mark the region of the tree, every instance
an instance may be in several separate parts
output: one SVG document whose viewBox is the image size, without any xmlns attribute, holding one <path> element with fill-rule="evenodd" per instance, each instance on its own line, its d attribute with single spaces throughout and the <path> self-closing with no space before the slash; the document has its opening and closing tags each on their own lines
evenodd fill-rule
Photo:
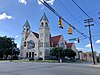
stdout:
<svg viewBox="0 0 100 75">
<path fill-rule="evenodd" d="M 71 49 L 65 49 L 64 51 L 64 55 L 71 59 L 74 59 L 76 55 L 76 53 Z"/>
<path fill-rule="evenodd" d="M 4 54 L 5 55 L 5 59 L 9 56 L 7 55 L 12 55 L 12 51 L 15 50 L 13 49 L 17 47 L 15 43 L 14 44 L 14 39 L 6 36 L 2 37 L 0 37 L 0 57 L 2 60 Z"/>
<path fill-rule="evenodd" d="M 60 47 L 56 48 L 58 47 L 55 47 L 50 50 L 50 54 L 51 56 L 55 56 L 57 59 L 60 58 L 64 58 L 64 53 L 62 48 Z"/>
</svg>

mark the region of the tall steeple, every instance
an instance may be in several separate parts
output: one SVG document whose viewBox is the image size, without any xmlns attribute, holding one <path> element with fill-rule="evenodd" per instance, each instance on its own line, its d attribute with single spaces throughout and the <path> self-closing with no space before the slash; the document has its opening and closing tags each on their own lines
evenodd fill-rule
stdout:
<svg viewBox="0 0 100 75">
<path fill-rule="evenodd" d="M 25 52 L 23 52 L 26 47 L 27 49 L 27 44 L 26 40 L 30 33 L 30 28 L 31 28 L 28 22 L 28 20 L 26 20 L 26 21 L 22 28 L 23 28 L 22 32 L 21 36 L 22 34 L 21 45 L 21 51 L 22 49 L 21 53 L 22 55 L 20 56 L 25 55 L 26 55 Z"/>
<path fill-rule="evenodd" d="M 48 24 L 49 22 L 47 18 L 45 12 L 40 20 L 40 24 L 39 33 L 39 39 L 41 44 L 40 49 L 40 50 L 42 53 L 42 55 L 41 55 L 44 61 L 44 59 L 47 59 L 45 58 L 49 55 L 47 53 L 45 53 L 49 51 L 50 43 L 50 30 L 49 32 L 50 29 Z"/>
<path fill-rule="evenodd" d="M 40 28 L 38 29 L 48 29 L 49 30 L 48 22 L 49 24 L 49 22 L 47 18 L 45 13 L 44 13 L 41 18 L 40 21 Z"/>
<path fill-rule="evenodd" d="M 23 40 L 27 40 L 26 39 L 28 36 L 30 32 L 30 28 L 31 28 L 28 22 L 28 20 L 26 20 L 25 24 L 23 26 L 22 37 L 23 35 Z"/>
<path fill-rule="evenodd" d="M 27 19 L 23 27 L 23 28 L 26 27 L 30 28 L 30 26 L 28 21 Z"/>
<path fill-rule="evenodd" d="M 47 18 L 45 13 L 44 13 L 40 20 L 40 22 L 43 20 L 49 22 Z"/>
</svg>

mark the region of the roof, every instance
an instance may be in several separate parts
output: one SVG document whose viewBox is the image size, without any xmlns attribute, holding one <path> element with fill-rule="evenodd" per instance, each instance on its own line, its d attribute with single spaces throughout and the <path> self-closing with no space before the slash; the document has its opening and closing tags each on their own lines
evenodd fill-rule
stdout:
<svg viewBox="0 0 100 75">
<path fill-rule="evenodd" d="M 27 19 L 23 27 L 29 27 L 30 29 L 30 26 L 28 21 Z"/>
<path fill-rule="evenodd" d="M 45 20 L 46 21 L 47 20 L 49 22 L 47 18 L 45 12 L 40 20 L 41 22 L 41 20 Z"/>
<path fill-rule="evenodd" d="M 61 35 L 57 35 L 59 36 L 54 36 L 50 38 L 50 43 L 51 47 L 53 45 L 51 44 L 56 45 L 58 44 L 61 37 Z"/>
<path fill-rule="evenodd" d="M 35 38 L 39 38 L 39 34 L 35 32 L 31 32 L 37 37 Z"/>
<path fill-rule="evenodd" d="M 67 43 L 66 45 L 67 49 L 71 49 L 71 47 L 72 47 L 74 43 Z"/>
</svg>

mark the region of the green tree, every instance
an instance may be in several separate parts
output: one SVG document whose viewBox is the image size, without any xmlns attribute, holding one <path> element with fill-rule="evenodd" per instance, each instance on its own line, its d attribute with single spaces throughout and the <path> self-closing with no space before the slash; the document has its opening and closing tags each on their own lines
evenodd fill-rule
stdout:
<svg viewBox="0 0 100 75">
<path fill-rule="evenodd" d="M 12 51 L 13 51 L 15 47 L 17 47 L 15 43 L 14 44 L 14 39 L 6 36 L 2 37 L 0 37 L 0 57 L 2 60 L 4 54 L 6 56 L 5 59 L 9 56 L 7 55 L 12 55 Z"/>
<path fill-rule="evenodd" d="M 71 59 L 74 59 L 76 55 L 76 53 L 71 49 L 65 49 L 64 51 L 64 55 Z"/>
<path fill-rule="evenodd" d="M 55 56 L 57 59 L 60 58 L 64 58 L 64 53 L 62 48 L 60 47 L 56 48 L 58 47 L 55 47 L 50 50 L 50 54 L 51 56 Z"/>
</svg>

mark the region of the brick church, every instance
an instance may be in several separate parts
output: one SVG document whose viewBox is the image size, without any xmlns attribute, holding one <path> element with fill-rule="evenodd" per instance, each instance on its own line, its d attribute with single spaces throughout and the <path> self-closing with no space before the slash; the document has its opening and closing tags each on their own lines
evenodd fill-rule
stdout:
<svg viewBox="0 0 100 75">
<path fill-rule="evenodd" d="M 43 58 L 43 60 L 45 60 L 49 58 L 49 54 L 50 50 L 51 49 L 56 46 L 57 47 L 62 47 L 63 49 L 70 48 L 74 51 L 75 51 L 77 55 L 75 56 L 78 57 L 78 52 L 76 48 L 74 43 L 68 43 L 65 41 L 63 36 L 61 35 L 53 36 L 51 37 L 49 25 L 49 22 L 47 18 L 45 13 L 44 13 L 40 20 L 40 22 L 39 33 L 38 33 L 31 31 L 31 28 L 28 22 L 28 21 L 27 19 L 23 27 L 22 33 L 22 37 L 20 51 L 20 56 L 23 58 L 33 58 L 37 59 L 39 58 Z"/>
</svg>

